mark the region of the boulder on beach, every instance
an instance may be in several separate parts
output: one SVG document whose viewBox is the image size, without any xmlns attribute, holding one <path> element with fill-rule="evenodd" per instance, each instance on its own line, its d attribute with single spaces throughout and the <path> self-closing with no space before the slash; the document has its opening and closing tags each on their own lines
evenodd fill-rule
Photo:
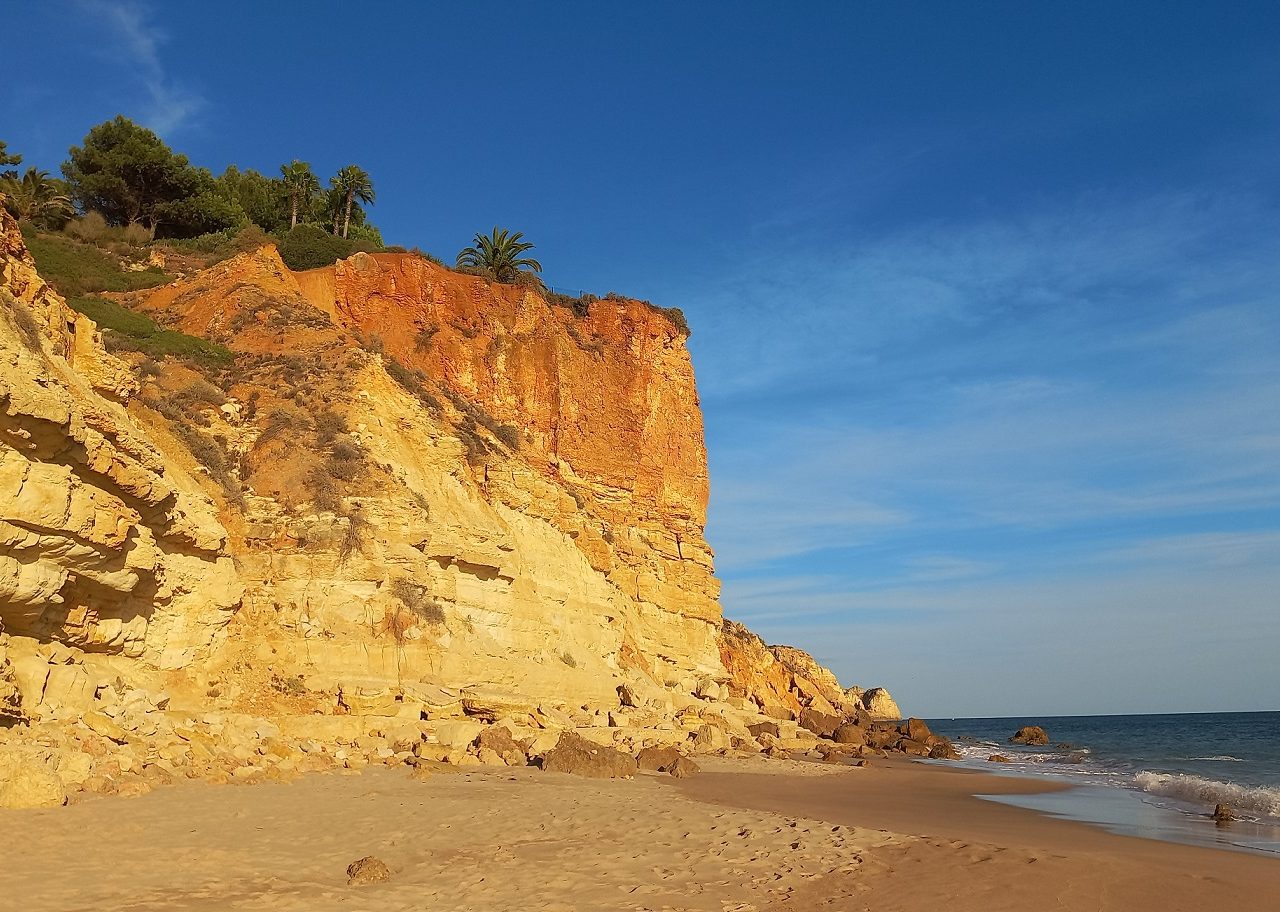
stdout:
<svg viewBox="0 0 1280 912">
<path fill-rule="evenodd" d="M 638 767 L 642 770 L 662 772 L 668 771 L 680 760 L 682 756 L 678 749 L 672 746 L 659 747 L 659 745 L 642 749 L 636 756 Z"/>
<path fill-rule="evenodd" d="M 779 726 L 776 722 L 760 722 L 746 726 L 753 737 L 758 739 L 763 734 L 768 734 L 775 738 L 781 738 L 781 730 Z"/>
<path fill-rule="evenodd" d="M 866 743 L 867 737 L 867 729 L 853 724 L 843 724 L 832 733 L 832 740 L 839 744 L 861 745 Z"/>
<path fill-rule="evenodd" d="M 67 803 L 68 798 L 66 787 L 59 775 L 37 756 L 31 755 L 12 754 L 0 756 L 0 808 L 20 809 L 58 807 Z"/>
<path fill-rule="evenodd" d="M 667 769 L 668 774 L 676 778 L 685 778 L 700 772 L 700 768 L 696 762 L 689 758 L 681 756 Z"/>
<path fill-rule="evenodd" d="M 820 737 L 829 738 L 845 722 L 844 718 L 812 709 L 804 709 L 800 714 L 798 721 L 801 727 Z"/>
<path fill-rule="evenodd" d="M 1236 819 L 1236 815 L 1233 809 L 1227 805 L 1220 803 L 1216 805 L 1211 817 L 1214 821 L 1220 825 L 1228 823 Z"/>
<path fill-rule="evenodd" d="M 573 732 L 565 732 L 560 735 L 555 748 L 545 754 L 542 760 L 542 770 L 552 772 L 563 772 L 593 778 L 622 778 L 634 776 L 638 770 L 637 762 L 631 755 L 611 748 L 596 745 Z"/>
<path fill-rule="evenodd" d="M 1050 739 L 1045 730 L 1040 726 L 1022 726 L 1009 740 L 1010 743 L 1034 746 L 1048 745 Z"/>
</svg>

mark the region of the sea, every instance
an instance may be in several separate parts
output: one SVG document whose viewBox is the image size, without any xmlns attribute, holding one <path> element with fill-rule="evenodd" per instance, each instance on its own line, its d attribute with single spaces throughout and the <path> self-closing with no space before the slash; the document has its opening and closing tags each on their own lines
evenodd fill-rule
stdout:
<svg viewBox="0 0 1280 912">
<path fill-rule="evenodd" d="M 1092 824 L 1115 833 L 1266 854 L 1280 859 L 1280 712 L 1214 713 L 950 719 L 926 720 L 933 731 L 952 738 L 965 766 L 1000 775 L 1048 778 L 1073 786 L 1067 790 L 1036 795 L 979 796 L 1059 817 Z M 1046 747 L 1012 745 L 1008 739 L 1023 725 L 1040 725 L 1051 739 Z M 1219 802 L 1233 808 L 1239 819 L 1219 827 L 1209 817 Z M 1009 757 L 1009 764 L 988 762 L 993 753 Z"/>
</svg>

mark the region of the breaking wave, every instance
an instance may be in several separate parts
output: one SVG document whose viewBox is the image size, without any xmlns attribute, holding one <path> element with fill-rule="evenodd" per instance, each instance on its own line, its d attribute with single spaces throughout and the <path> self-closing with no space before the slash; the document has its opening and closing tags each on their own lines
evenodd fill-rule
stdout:
<svg viewBox="0 0 1280 912">
<path fill-rule="evenodd" d="M 1243 759 L 1227 755 L 1218 755 L 1216 756 L 1190 757 L 1189 760 L 1194 761 L 1207 761 L 1230 762 L 1247 762 Z"/>
<path fill-rule="evenodd" d="M 1145 792 L 1209 805 L 1220 803 L 1226 804 L 1239 811 L 1245 811 L 1271 817 L 1280 817 L 1280 788 L 1248 786 L 1208 779 L 1186 774 L 1172 774 L 1143 771 L 1134 776 L 1136 785 Z"/>
</svg>

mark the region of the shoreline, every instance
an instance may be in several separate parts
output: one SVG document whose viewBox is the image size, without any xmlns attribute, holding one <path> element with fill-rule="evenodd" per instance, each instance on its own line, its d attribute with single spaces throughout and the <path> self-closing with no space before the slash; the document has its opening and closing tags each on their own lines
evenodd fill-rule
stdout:
<svg viewBox="0 0 1280 912">
<path fill-rule="evenodd" d="M 1273 858 L 1126 836 L 979 798 L 974 794 L 1047 794 L 1068 786 L 896 760 L 877 760 L 868 768 L 794 761 L 699 757 L 705 771 L 685 780 L 647 773 L 633 780 L 597 780 L 535 770 L 437 767 L 422 780 L 401 769 L 371 768 L 358 774 L 310 774 L 294 782 L 237 786 L 182 783 L 132 799 L 96 798 L 64 808 L 0 813 L 0 831 L 23 849 L 24 863 L 6 876 L 6 891 L 27 912 L 69 912 L 76 909 L 223 910 L 433 909 L 642 910 L 874 909 L 879 910 L 1023 910 L 1032 902 L 1055 901 L 1064 909 L 1146 912 L 1270 906 L 1280 902 L 1280 869 Z M 385 883 L 348 887 L 346 865 L 368 854 L 384 860 L 393 873 Z"/>
<path fill-rule="evenodd" d="M 904 860 L 872 884 L 872 909 L 925 909 L 929 897 L 947 898 L 951 910 L 1021 909 L 1033 898 L 1058 900 L 1062 908 L 1088 910 L 1197 910 L 1209 908 L 1265 908 L 1280 903 L 1280 859 L 1257 853 L 1113 833 L 1097 825 L 1064 818 L 982 796 L 1065 795 L 1077 787 L 1072 784 L 894 758 L 880 761 L 857 776 L 835 778 L 821 791 L 808 782 L 782 783 L 751 773 L 713 772 L 700 782 L 681 783 L 680 789 L 721 805 L 793 813 L 835 824 L 857 820 L 860 825 L 922 840 L 902 850 Z M 920 905 L 895 902 L 894 897 L 914 896 Z"/>
</svg>

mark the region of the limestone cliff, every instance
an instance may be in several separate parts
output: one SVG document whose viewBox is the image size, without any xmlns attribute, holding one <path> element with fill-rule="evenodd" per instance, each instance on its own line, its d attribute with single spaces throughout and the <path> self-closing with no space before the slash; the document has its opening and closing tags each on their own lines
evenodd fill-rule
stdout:
<svg viewBox="0 0 1280 912">
<path fill-rule="evenodd" d="M 0 631 L 22 637 L 25 646 L 4 650 L 28 710 L 43 701 L 46 688 L 56 688 L 59 702 L 91 700 L 93 690 L 84 672 L 50 666 L 34 644 L 54 641 L 91 653 L 139 658 L 159 668 L 179 668 L 213 645 L 241 597 L 224 530 L 211 501 L 192 480 L 170 466 L 151 440 L 137 429 L 120 404 L 137 388 L 127 366 L 103 351 L 92 322 L 74 312 L 41 280 L 10 217 L 0 214 L 0 447 Z"/>
<path fill-rule="evenodd" d="M 344 719 L 398 719 L 431 726 L 430 737 L 467 747 L 475 731 L 437 726 L 508 719 L 516 727 L 597 729 L 608 743 L 684 742 L 706 750 L 759 744 L 746 726 L 762 716 L 795 721 L 803 711 L 858 714 L 862 699 L 800 650 L 766 646 L 743 628 L 722 621 L 710 548 L 703 537 L 708 483 L 700 410 L 682 322 L 645 303 L 611 296 L 581 311 L 552 304 L 540 290 L 461 275 L 413 254 L 361 254 L 322 270 L 293 274 L 271 246 L 237 256 L 165 287 L 118 298 L 163 324 L 222 343 L 234 353 L 229 365 L 107 354 L 100 331 L 42 282 L 13 222 L 0 215 L 0 639 L 0 719 L 77 719 L 97 737 L 124 746 L 146 731 L 169 765 L 211 763 L 193 741 L 235 731 L 350 732 Z M 771 746 L 803 744 L 814 736 L 790 721 Z M 98 765 L 76 759 L 59 776 L 94 782 Z M 208 714 L 176 730 L 170 717 L 183 711 Z M 104 775 L 113 782 L 132 769 L 126 757 Z"/>
<path fill-rule="evenodd" d="M 128 302 L 182 328 L 226 343 L 238 353 L 237 375 L 227 380 L 228 403 L 196 406 L 226 450 L 236 496 L 233 544 L 248 591 L 235 625 L 254 628 L 235 643 L 271 643 L 273 673 L 302 676 L 312 689 L 359 688 L 388 691 L 410 682 L 498 685 L 532 697 L 601 698 L 626 681 L 640 688 L 691 690 L 704 678 L 725 679 L 716 642 L 720 617 L 711 553 L 703 538 L 708 477 L 696 391 L 682 332 L 663 313 L 637 301 L 600 301 L 582 318 L 528 288 L 493 285 L 408 254 L 358 255 L 333 267 L 294 275 L 271 248 L 262 249 Z M 195 417 L 174 412 L 165 400 L 189 398 L 182 378 L 160 378 L 171 387 L 144 401 L 139 417 L 163 426 Z"/>
</svg>

